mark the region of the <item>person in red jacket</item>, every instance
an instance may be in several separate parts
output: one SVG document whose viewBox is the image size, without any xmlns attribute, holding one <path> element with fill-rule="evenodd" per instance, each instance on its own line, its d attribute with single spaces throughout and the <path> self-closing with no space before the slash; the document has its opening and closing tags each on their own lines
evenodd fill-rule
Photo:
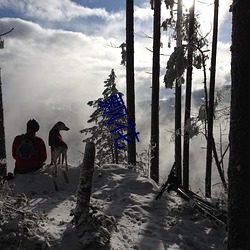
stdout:
<svg viewBox="0 0 250 250">
<path fill-rule="evenodd" d="M 32 119 L 27 122 L 27 127 L 26 134 L 21 135 L 17 135 L 14 140 L 12 146 L 12 155 L 15 160 L 14 174 L 23 174 L 36 171 L 42 168 L 47 158 L 46 146 L 42 138 L 36 136 L 36 132 L 38 131 L 40 127 L 37 121 Z"/>
</svg>

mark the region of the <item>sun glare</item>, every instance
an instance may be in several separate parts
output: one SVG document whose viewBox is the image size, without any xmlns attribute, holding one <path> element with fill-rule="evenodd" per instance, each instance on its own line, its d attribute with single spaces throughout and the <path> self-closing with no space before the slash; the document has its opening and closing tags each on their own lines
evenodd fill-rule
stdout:
<svg viewBox="0 0 250 250">
<path fill-rule="evenodd" d="M 186 8 L 190 8 L 193 4 L 193 0 L 183 0 L 183 4 Z"/>
</svg>

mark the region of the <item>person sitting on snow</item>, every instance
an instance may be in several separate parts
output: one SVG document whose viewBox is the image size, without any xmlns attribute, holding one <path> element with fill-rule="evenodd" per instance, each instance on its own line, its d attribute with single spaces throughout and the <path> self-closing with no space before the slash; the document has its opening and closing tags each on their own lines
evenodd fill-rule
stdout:
<svg viewBox="0 0 250 250">
<path fill-rule="evenodd" d="M 32 119 L 27 122 L 26 128 L 27 126 L 26 134 L 18 135 L 15 138 L 12 145 L 12 155 L 15 160 L 14 174 L 24 174 L 36 171 L 43 167 L 45 160 L 46 162 L 47 156 L 46 147 L 44 142 L 42 138 L 36 136 L 36 132 L 38 131 L 40 127 L 37 121 Z"/>
</svg>

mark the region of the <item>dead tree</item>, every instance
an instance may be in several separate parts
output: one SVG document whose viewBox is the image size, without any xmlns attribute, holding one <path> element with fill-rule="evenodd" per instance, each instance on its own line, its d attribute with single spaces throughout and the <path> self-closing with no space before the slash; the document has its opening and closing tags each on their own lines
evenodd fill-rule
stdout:
<svg viewBox="0 0 250 250">
<path fill-rule="evenodd" d="M 95 149 L 95 145 L 91 142 L 87 142 L 86 144 L 85 153 L 82 166 L 80 171 L 80 175 L 78 187 L 77 192 L 77 201 L 74 215 L 75 225 L 78 229 L 82 224 L 86 224 L 89 218 L 89 208 L 91 191 L 92 183 L 92 178 L 94 170 Z"/>
<path fill-rule="evenodd" d="M 79 182 L 77 192 L 77 200 L 76 207 L 74 213 L 74 219 L 76 231 L 77 236 L 78 236 L 83 249 L 98 249 L 109 242 L 113 228 L 115 227 L 115 219 L 112 217 L 93 212 L 94 208 L 92 207 L 90 210 L 90 200 L 92 184 L 92 179 L 94 170 L 95 150 L 95 144 L 92 142 L 87 142 L 82 166 L 81 166 Z"/>
<path fill-rule="evenodd" d="M 211 197 L 211 186 L 212 166 L 212 162 L 213 140 L 213 129 L 214 107 L 214 100 L 215 84 L 216 64 L 217 48 L 218 26 L 218 20 L 219 4 L 219 0 L 215 0 L 214 3 L 214 17 L 213 32 L 211 60 L 210 81 L 209 96 L 208 117 L 208 125 L 207 144 L 207 148 L 206 167 L 205 188 L 205 193 L 207 197 Z"/>
<path fill-rule="evenodd" d="M 4 177 L 7 173 L 7 169 L 6 150 L 5 135 L 4 118 L 3 102 L 2 93 L 2 87 L 1 74 L 1 70 L 0 73 L 0 176 Z M 0 49 L 3 49 L 4 47 L 4 40 L 1 39 L 1 36 L 4 36 L 8 34 L 14 30 L 14 28 L 13 28 L 7 32 L 0 34 Z"/>
</svg>

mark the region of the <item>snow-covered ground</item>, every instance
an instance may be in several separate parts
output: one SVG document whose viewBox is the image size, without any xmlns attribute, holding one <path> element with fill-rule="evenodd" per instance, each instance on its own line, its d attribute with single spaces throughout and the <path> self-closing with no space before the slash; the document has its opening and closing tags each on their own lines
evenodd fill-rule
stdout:
<svg viewBox="0 0 250 250">
<path fill-rule="evenodd" d="M 223 242 L 226 236 L 225 228 L 214 229 L 211 224 L 202 217 L 191 210 L 187 203 L 174 193 L 169 194 L 165 192 L 160 200 L 154 200 L 160 189 L 149 180 L 142 177 L 137 173 L 121 166 L 117 165 L 105 165 L 95 169 L 94 173 L 91 202 L 101 212 L 107 215 L 115 217 L 116 221 L 116 229 L 112 230 L 110 244 L 101 249 L 109 250 L 125 250 L 129 249 L 152 250 L 187 250 L 226 249 L 226 245 Z M 71 210 L 75 208 L 76 202 L 76 191 L 78 183 L 80 166 L 78 167 L 71 167 L 69 173 L 69 184 L 65 183 L 61 171 L 57 179 L 59 191 L 55 191 L 52 177 L 49 170 L 42 172 L 16 176 L 15 180 L 9 181 L 9 186 L 15 185 L 12 195 L 24 193 L 30 198 L 28 210 L 44 212 L 41 214 L 48 217 L 33 225 L 31 218 L 25 232 L 25 237 L 18 234 L 18 226 L 21 220 L 5 218 L 0 231 L 0 250 L 21 249 L 36 249 L 77 250 L 83 249 L 74 231 L 70 222 L 73 218 L 70 214 Z M 40 241 L 36 248 L 28 248 L 29 244 L 25 243 L 25 239 L 31 241 Z M 13 237 L 17 240 L 20 236 L 19 244 L 19 248 L 10 248 L 14 242 Z M 41 243 L 45 239 L 50 247 L 43 248 Z M 33 222 L 38 217 L 33 217 Z"/>
</svg>

